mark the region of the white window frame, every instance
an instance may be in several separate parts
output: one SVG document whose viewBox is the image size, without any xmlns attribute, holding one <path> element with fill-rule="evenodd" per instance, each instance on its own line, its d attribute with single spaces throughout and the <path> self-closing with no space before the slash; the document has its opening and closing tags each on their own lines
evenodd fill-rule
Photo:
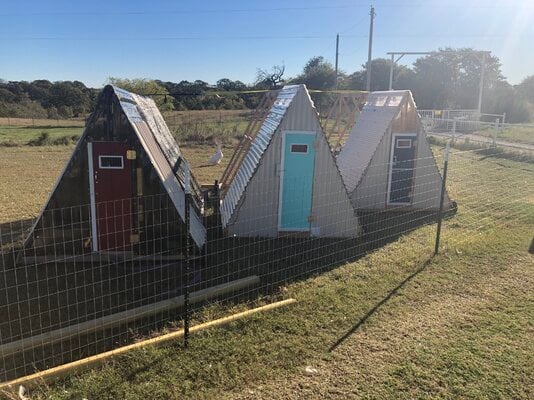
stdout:
<svg viewBox="0 0 534 400">
<path fill-rule="evenodd" d="M 99 155 L 99 169 L 124 169 L 124 158 L 123 156 L 111 155 Z M 120 167 L 102 166 L 102 159 L 105 158 L 120 158 L 121 162 L 121 166 Z"/>
</svg>

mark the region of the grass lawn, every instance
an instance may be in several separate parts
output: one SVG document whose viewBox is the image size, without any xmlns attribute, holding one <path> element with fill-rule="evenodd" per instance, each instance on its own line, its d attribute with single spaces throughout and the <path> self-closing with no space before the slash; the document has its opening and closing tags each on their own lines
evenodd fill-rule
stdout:
<svg viewBox="0 0 534 400">
<path fill-rule="evenodd" d="M 63 127 L 51 126 L 42 126 L 38 127 L 28 126 L 0 126 L 0 144 L 3 143 L 8 142 L 16 144 L 27 144 L 30 140 L 38 138 L 43 133 L 48 133 L 51 139 L 58 138 L 64 136 L 81 135 L 83 128 L 82 126 L 69 126 Z"/>
<path fill-rule="evenodd" d="M 72 146 L 31 147 L 27 146 L 17 147 L 0 147 L 0 223 L 35 217 L 44 205 L 48 195 L 72 150 Z"/>
<path fill-rule="evenodd" d="M 497 138 L 502 140 L 519 143 L 534 144 L 534 126 L 511 126 L 505 128 L 497 133 Z M 494 134 L 494 130 L 487 128 L 473 133 L 475 134 L 493 138 Z"/>
<path fill-rule="evenodd" d="M 297 297 L 298 303 L 288 308 L 256 316 L 193 336 L 188 350 L 178 342 L 158 349 L 150 347 L 131 353 L 96 370 L 74 375 L 53 386 L 42 385 L 32 393 L 32 398 L 53 399 L 144 399 L 219 398 L 281 399 L 294 398 L 503 398 L 534 398 L 534 343 L 532 339 L 534 312 L 534 256 L 527 252 L 533 234 L 534 218 L 534 165 L 507 160 L 487 158 L 466 152 L 451 156 L 449 175 L 449 193 L 459 204 L 458 215 L 444 222 L 441 253 L 432 260 L 435 226 L 424 227 L 356 261 L 342 265 L 328 273 L 288 285 L 282 291 L 283 297 Z M 36 195 L 32 189 L 40 181 L 49 187 L 68 153 L 63 149 L 54 161 L 23 163 L 40 153 L 25 153 L 13 158 L 25 171 L 24 183 L 17 188 L 19 197 L 32 192 L 25 213 L 44 200 L 45 188 Z M 219 170 L 198 168 L 213 149 L 209 146 L 182 149 L 202 179 L 212 180 Z M 6 160 L 0 149 L 0 193 L 4 193 Z M 200 320 L 219 309 L 215 306 L 196 318 Z M 310 375 L 305 373 L 305 366 L 311 366 L 318 371 Z M 43 164 L 50 170 L 48 174 L 38 172 Z M 9 178 L 14 185 L 18 182 L 14 171 Z M 6 208 L 14 215 L 17 205 Z"/>
<path fill-rule="evenodd" d="M 212 143 L 215 138 L 230 144 L 242 135 L 248 124 L 251 111 L 247 110 L 204 110 L 202 111 L 177 111 L 165 113 L 164 117 L 170 129 L 179 141 L 189 140 L 190 141 Z M 0 118 L 0 145 L 6 143 L 16 145 L 25 144 L 38 137 L 43 133 L 48 133 L 51 140 L 64 136 L 81 135 L 84 128 L 84 120 L 34 120 Z"/>
</svg>

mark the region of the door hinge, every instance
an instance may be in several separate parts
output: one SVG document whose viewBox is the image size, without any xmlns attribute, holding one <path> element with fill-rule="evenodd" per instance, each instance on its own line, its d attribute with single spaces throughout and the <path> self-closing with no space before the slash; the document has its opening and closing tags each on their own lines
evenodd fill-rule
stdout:
<svg viewBox="0 0 534 400">
<path fill-rule="evenodd" d="M 126 155 L 128 160 L 135 160 L 136 158 L 136 151 L 134 150 L 127 150 L 127 154 Z"/>
</svg>

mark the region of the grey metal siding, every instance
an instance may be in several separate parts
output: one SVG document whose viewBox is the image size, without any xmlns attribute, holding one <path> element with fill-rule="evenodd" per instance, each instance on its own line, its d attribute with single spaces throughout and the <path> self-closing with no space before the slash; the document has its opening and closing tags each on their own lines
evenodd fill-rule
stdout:
<svg viewBox="0 0 534 400">
<path fill-rule="evenodd" d="M 386 128 L 387 133 L 381 135 L 381 139 L 378 145 L 374 150 L 370 161 L 360 182 L 350 195 L 352 203 L 356 209 L 381 209 L 386 208 L 389 171 L 389 165 L 391 141 L 391 128 Z"/>
<path fill-rule="evenodd" d="M 276 237 L 278 234 L 278 221 L 279 187 L 280 182 L 279 175 L 281 147 L 281 136 L 278 129 L 271 142 L 264 154 L 253 177 L 246 187 L 227 227 L 228 234 L 241 236 Z"/>
<path fill-rule="evenodd" d="M 353 131 L 354 137 L 350 142 L 350 146 L 346 148 L 341 161 L 339 154 L 338 161 L 345 166 L 350 163 L 350 156 L 360 155 L 363 149 L 368 151 L 374 141 L 367 137 L 375 134 L 380 140 L 372 154 L 367 166 L 362 169 L 362 160 L 368 159 L 370 155 L 366 155 L 360 160 L 353 160 L 354 166 L 345 167 L 344 171 L 345 175 L 351 170 L 363 174 L 355 189 L 350 194 L 352 203 L 356 209 L 387 209 L 387 204 L 392 136 L 396 133 L 409 133 L 409 130 L 393 129 L 394 123 L 400 112 L 399 107 L 380 107 L 375 109 L 367 108 L 365 124 L 356 125 Z M 409 105 L 408 110 L 417 121 L 418 128 L 410 133 L 417 133 L 417 147 L 412 205 L 406 208 L 421 210 L 436 210 L 439 206 L 442 178 L 421 124 L 410 92 L 404 92 Z M 385 121 L 387 116 L 388 128 L 381 133 L 371 128 L 370 120 Z M 445 207 L 449 207 L 450 199 L 446 193 L 445 202 Z M 379 96 L 384 96 L 389 92 L 379 92 Z M 362 128 L 366 126 L 370 129 L 366 132 Z M 396 110 L 393 115 L 392 110 Z"/>
<path fill-rule="evenodd" d="M 283 88 L 279 93 L 268 115 L 262 124 L 258 133 L 254 139 L 251 148 L 246 155 L 227 191 L 221 205 L 221 219 L 223 227 L 227 226 L 231 219 L 234 219 L 233 215 L 237 206 L 240 202 L 246 188 L 251 179 L 256 172 L 260 161 L 270 143 L 295 95 L 301 87 L 300 85 L 290 85 Z"/>
<path fill-rule="evenodd" d="M 312 209 L 312 235 L 328 237 L 355 237 L 359 232 L 359 224 L 331 152 L 318 120 L 318 116 L 307 91 L 303 88 L 293 99 L 261 160 L 254 175 L 246 187 L 242 197 L 237 206 L 228 226 L 228 234 L 233 235 L 272 237 L 278 236 L 278 220 L 280 185 L 280 173 L 283 133 L 289 131 L 299 131 L 316 132 L 316 151 Z"/>
<path fill-rule="evenodd" d="M 425 132 L 421 129 L 418 136 L 417 162 L 415 174 L 415 184 L 413 199 L 413 203 L 412 207 L 415 209 L 427 210 L 438 209 L 439 207 L 441 193 L 442 179 L 439 169 L 429 144 L 427 140 Z M 445 194 L 444 209 L 450 208 L 450 201 L 447 191 Z M 440 161 L 443 162 L 442 158 Z"/>
<path fill-rule="evenodd" d="M 356 188 L 370 163 L 374 153 L 378 146 L 384 134 L 399 111 L 399 107 L 379 107 L 372 105 L 366 105 L 362 111 L 359 117 L 351 131 L 348 139 L 337 157 L 337 162 L 344 181 L 348 191 L 351 192 Z M 371 101 L 373 100 L 373 96 L 369 96 Z"/>
</svg>

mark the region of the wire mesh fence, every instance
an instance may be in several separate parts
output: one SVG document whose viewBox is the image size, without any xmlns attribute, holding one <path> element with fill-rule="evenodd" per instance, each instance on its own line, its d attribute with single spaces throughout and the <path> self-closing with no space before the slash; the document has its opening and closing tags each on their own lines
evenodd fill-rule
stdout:
<svg viewBox="0 0 534 400">
<path fill-rule="evenodd" d="M 499 152 L 453 149 L 449 156 L 445 192 L 442 184 L 445 148 L 434 147 L 434 155 L 404 162 L 403 168 L 393 169 L 390 162 L 370 164 L 355 189 L 348 192 L 334 163 L 322 170 L 316 164 L 314 174 L 290 175 L 276 169 L 249 184 L 231 213 L 224 209 L 226 189 L 216 186 L 204 191 L 201 204 L 191 209 L 201 217 L 206 230 L 206 243 L 201 248 L 189 238 L 188 217 L 182 218 L 165 192 L 91 205 L 48 209 L 35 221 L 14 221 L 0 225 L 0 381 L 5 381 L 93 355 L 164 332 L 183 329 L 185 323 L 211 320 L 241 309 L 285 298 L 287 285 L 357 260 L 370 252 L 380 251 L 388 258 L 388 243 L 402 242 L 408 257 L 421 264 L 435 254 L 437 221 L 443 220 L 439 250 L 468 251 L 472 237 L 491 234 L 495 229 L 507 229 L 520 240 L 532 235 L 534 223 L 534 164 L 499 158 Z M 336 181 L 340 183 L 336 190 L 331 189 Z"/>
</svg>

